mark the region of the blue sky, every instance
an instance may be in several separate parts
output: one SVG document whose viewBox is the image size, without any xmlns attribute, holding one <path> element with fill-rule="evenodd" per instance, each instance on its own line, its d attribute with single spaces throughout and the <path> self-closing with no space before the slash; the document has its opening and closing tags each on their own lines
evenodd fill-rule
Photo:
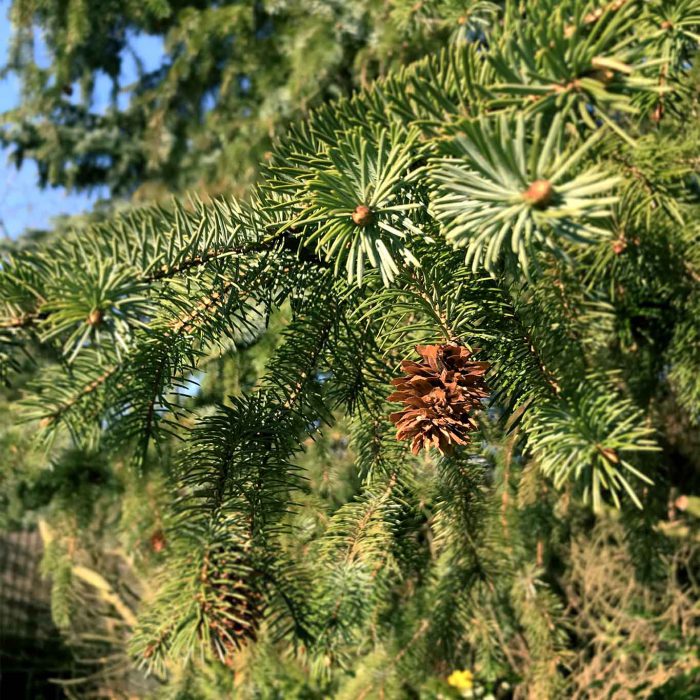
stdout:
<svg viewBox="0 0 700 700">
<path fill-rule="evenodd" d="M 0 149 L 0 236 L 16 237 L 27 228 L 44 228 L 49 227 L 52 217 L 62 214 L 73 214 L 89 210 L 98 199 L 108 195 L 104 189 L 88 194 L 69 193 L 63 188 L 40 189 L 37 185 L 36 165 L 31 161 L 26 161 L 19 172 L 7 162 L 7 152 Z M 143 62 L 146 70 L 156 69 L 162 60 L 162 40 L 156 37 L 141 36 L 133 37 L 130 43 Z M 0 81 L 0 114 L 17 105 L 19 98 L 19 84 L 14 75 Z M 0 65 L 4 64 L 12 29 L 8 18 L 9 0 L 0 0 Z M 97 76 L 93 107 L 97 111 L 102 111 L 109 106 L 109 82 L 105 76 Z M 132 82 L 136 76 L 136 67 L 133 58 L 125 56 L 121 77 L 123 85 Z M 47 61 L 51 58 L 47 54 L 37 56 L 38 61 Z M 120 95 L 120 105 L 128 101 L 128 94 Z"/>
</svg>

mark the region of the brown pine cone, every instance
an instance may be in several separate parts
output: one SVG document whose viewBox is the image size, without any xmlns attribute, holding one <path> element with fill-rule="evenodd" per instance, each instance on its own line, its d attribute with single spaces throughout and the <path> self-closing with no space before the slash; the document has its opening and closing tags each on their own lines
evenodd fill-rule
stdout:
<svg viewBox="0 0 700 700">
<path fill-rule="evenodd" d="M 225 664 L 231 664 L 236 653 L 250 641 L 255 641 L 264 613 L 264 599 L 258 587 L 259 574 L 245 562 L 244 556 L 238 552 L 221 552 L 213 552 L 208 565 L 202 575 L 206 590 L 206 594 L 200 603 L 207 620 L 212 650 Z"/>
<path fill-rule="evenodd" d="M 477 424 L 473 416 L 474 412 L 482 407 L 481 400 L 489 395 L 484 376 L 489 367 L 489 363 L 470 360 L 473 353 L 463 346 L 452 343 L 438 345 L 416 346 L 416 350 L 422 358 L 421 362 L 406 360 L 400 364 L 407 376 L 391 380 L 397 390 L 388 397 L 388 401 L 404 403 L 403 410 L 390 414 L 390 419 L 397 427 L 397 440 L 412 439 L 412 453 L 417 454 L 423 449 L 434 447 L 444 454 L 452 452 L 455 444 L 464 445 L 470 443 L 469 433 L 477 429 Z"/>
</svg>

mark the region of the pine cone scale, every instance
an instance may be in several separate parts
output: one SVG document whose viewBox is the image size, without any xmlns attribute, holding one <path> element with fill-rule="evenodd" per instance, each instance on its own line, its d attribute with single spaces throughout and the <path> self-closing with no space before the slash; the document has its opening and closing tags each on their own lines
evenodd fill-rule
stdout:
<svg viewBox="0 0 700 700">
<path fill-rule="evenodd" d="M 397 427 L 397 440 L 412 440 L 412 453 L 417 454 L 422 450 L 434 447 L 444 454 L 451 452 L 455 445 L 467 445 L 470 441 L 469 433 L 477 429 L 477 423 L 471 414 L 481 407 L 482 400 L 488 397 L 488 389 L 483 378 L 489 367 L 488 362 L 471 360 L 472 352 L 466 348 L 452 343 L 440 345 L 417 345 L 416 350 L 424 362 L 405 360 L 400 365 L 406 376 L 394 379 L 390 382 L 397 389 L 388 397 L 389 401 L 404 404 L 404 409 L 390 414 L 389 418 Z"/>
</svg>

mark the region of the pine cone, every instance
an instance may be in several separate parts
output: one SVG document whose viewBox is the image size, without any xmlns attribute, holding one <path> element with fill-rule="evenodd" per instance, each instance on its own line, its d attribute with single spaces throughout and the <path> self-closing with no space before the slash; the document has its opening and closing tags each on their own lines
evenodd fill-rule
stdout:
<svg viewBox="0 0 700 700">
<path fill-rule="evenodd" d="M 259 592 L 250 588 L 243 580 L 230 580 L 217 584 L 217 600 L 210 624 L 210 629 L 214 648 L 224 663 L 231 663 L 234 654 L 250 641 L 256 641 L 258 631 L 262 617 L 262 597 Z M 224 573 L 224 580 L 231 577 Z"/>
<path fill-rule="evenodd" d="M 228 556 L 218 557 L 214 554 L 213 570 L 204 574 L 209 585 L 209 593 L 204 600 L 202 606 L 208 620 L 209 632 L 213 650 L 225 664 L 231 664 L 235 653 L 249 642 L 256 640 L 259 627 L 263 617 L 264 607 L 263 597 L 257 586 L 258 575 L 241 557 L 234 554 L 232 558 Z"/>
<path fill-rule="evenodd" d="M 408 376 L 391 380 L 397 390 L 388 397 L 388 401 L 404 403 L 403 410 L 390 414 L 390 419 L 397 427 L 397 440 L 412 439 L 412 452 L 417 455 L 422 448 L 436 447 L 443 454 L 450 453 L 455 444 L 464 445 L 469 443 L 469 433 L 478 428 L 472 413 L 481 407 L 481 399 L 488 397 L 488 390 L 483 377 L 489 367 L 489 363 L 470 360 L 472 353 L 466 348 L 453 343 L 440 345 L 416 346 L 416 350 L 423 359 L 422 363 L 406 360 L 401 363 L 401 368 Z"/>
</svg>

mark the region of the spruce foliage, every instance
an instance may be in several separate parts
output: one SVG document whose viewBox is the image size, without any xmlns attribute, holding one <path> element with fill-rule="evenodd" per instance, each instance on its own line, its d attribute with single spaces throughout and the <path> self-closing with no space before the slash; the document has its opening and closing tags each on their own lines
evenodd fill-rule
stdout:
<svg viewBox="0 0 700 700">
<path fill-rule="evenodd" d="M 250 196 L 145 207 L 4 258 L 0 272 L 2 369 L 10 383 L 30 357 L 43 360 L 14 409 L 35 426 L 56 464 L 90 454 L 111 486 L 94 492 L 94 515 L 110 511 L 113 520 L 90 533 L 124 562 L 99 578 L 85 574 L 87 550 L 68 504 L 56 509 L 50 558 L 59 622 L 69 627 L 77 570 L 121 623 L 108 644 L 142 669 L 143 697 L 439 698 L 481 694 L 499 698 L 690 697 L 697 687 L 698 474 L 700 237 L 698 233 L 698 89 L 691 69 L 700 36 L 700 4 L 695 0 L 461 3 L 450 45 L 300 119 L 276 143 Z M 391 384 L 419 345 L 465 345 L 487 369 L 488 399 L 471 415 L 479 430 L 466 445 L 414 455 L 392 426 Z M 207 383 L 229 387 L 216 407 L 198 401 Z M 126 569 L 136 580 L 127 605 L 118 591 Z M 234 357 L 238 380 L 221 377 L 221 357 Z M 428 1 L 410 12 L 430 12 Z"/>
</svg>

